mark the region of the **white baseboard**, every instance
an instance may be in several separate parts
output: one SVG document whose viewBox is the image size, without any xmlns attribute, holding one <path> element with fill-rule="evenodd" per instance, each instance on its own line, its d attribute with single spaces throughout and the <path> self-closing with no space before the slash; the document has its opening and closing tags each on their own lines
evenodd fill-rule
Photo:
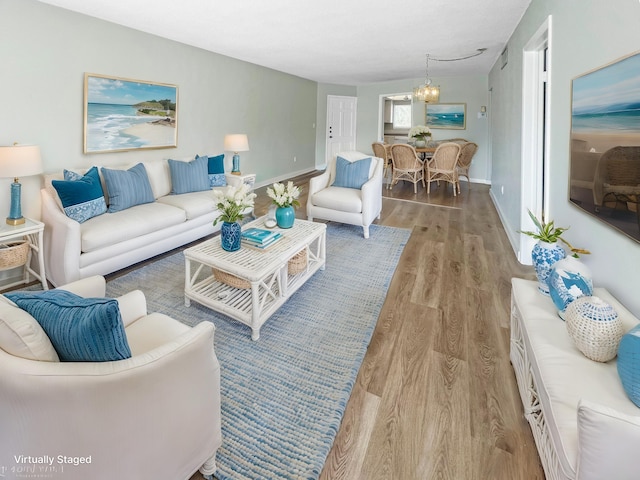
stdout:
<svg viewBox="0 0 640 480">
<path fill-rule="evenodd" d="M 314 167 L 288 173 L 283 175 L 259 182 L 256 182 L 254 188 L 258 188 L 269 185 L 297 176 L 305 174 L 312 172 L 318 171 L 318 169 Z"/>
<path fill-rule="evenodd" d="M 518 261 L 522 262 L 520 258 L 519 249 L 519 234 L 512 230 L 511 226 L 507 223 L 505 217 L 495 196 L 492 188 L 489 192 L 491 199 L 498 214 L 503 227 L 506 233 L 510 243 Z"/>
</svg>

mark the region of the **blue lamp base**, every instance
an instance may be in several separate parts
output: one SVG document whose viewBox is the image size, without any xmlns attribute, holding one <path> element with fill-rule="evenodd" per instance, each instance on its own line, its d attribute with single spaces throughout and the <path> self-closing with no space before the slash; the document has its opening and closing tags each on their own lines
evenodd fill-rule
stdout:
<svg viewBox="0 0 640 480">
<path fill-rule="evenodd" d="M 16 178 L 11 185 L 11 200 L 10 211 L 9 215 L 6 219 L 6 223 L 9 225 L 19 225 L 25 223 L 25 219 L 21 213 L 21 185 Z"/>
<path fill-rule="evenodd" d="M 234 154 L 232 158 L 232 169 L 231 174 L 237 175 L 241 175 L 240 168 L 240 157 L 238 153 L 234 151 Z"/>
</svg>

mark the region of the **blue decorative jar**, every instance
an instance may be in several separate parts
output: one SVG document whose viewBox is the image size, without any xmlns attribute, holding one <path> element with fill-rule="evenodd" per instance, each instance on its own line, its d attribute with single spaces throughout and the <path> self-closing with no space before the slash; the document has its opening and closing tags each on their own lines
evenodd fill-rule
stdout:
<svg viewBox="0 0 640 480">
<path fill-rule="evenodd" d="M 549 294 L 548 278 L 551 272 L 553 265 L 558 261 L 565 258 L 566 254 L 565 250 L 557 242 L 553 243 L 540 241 L 532 248 L 532 260 L 538 280 L 538 288 L 541 293 L 548 296 Z"/>
<path fill-rule="evenodd" d="M 276 211 L 276 219 L 278 227 L 285 229 L 291 228 L 293 226 L 295 218 L 295 211 L 293 206 L 289 206 L 287 207 L 278 207 Z"/>
<path fill-rule="evenodd" d="M 555 263 L 548 278 L 548 284 L 550 296 L 555 305 L 558 310 L 559 316 L 564 319 L 565 311 L 569 304 L 578 298 L 585 296 L 591 296 L 593 293 L 593 285 L 590 270 L 575 257 L 569 256 Z"/>
<path fill-rule="evenodd" d="M 235 222 L 223 222 L 221 228 L 221 244 L 222 248 L 226 251 L 236 251 L 240 249 L 241 245 L 241 227 L 239 223 Z"/>
</svg>

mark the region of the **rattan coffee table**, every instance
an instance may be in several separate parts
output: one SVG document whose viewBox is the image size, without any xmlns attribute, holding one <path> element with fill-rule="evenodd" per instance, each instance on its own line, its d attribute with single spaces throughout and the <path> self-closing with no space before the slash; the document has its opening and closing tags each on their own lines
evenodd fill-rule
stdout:
<svg viewBox="0 0 640 480">
<path fill-rule="evenodd" d="M 318 270 L 325 268 L 326 252 L 326 224 L 296 219 L 293 227 L 289 229 L 276 229 L 284 237 L 267 249 L 261 250 L 244 246 L 236 252 L 228 252 L 222 249 L 219 236 L 185 250 L 185 305 L 189 307 L 192 300 L 250 326 L 252 330 L 251 340 L 259 340 L 261 327 L 271 315 Z M 306 252 L 306 266 L 294 269 L 290 274 L 289 261 L 302 251 Z M 245 225 L 242 230 L 254 227 L 264 228 L 264 216 Z"/>
</svg>

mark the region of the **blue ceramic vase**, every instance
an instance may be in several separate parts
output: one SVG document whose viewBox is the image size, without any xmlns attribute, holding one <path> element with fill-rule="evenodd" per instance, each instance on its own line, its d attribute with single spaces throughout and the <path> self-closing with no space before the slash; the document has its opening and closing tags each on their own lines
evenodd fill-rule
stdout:
<svg viewBox="0 0 640 480">
<path fill-rule="evenodd" d="M 555 305 L 558 310 L 559 316 L 564 319 L 564 313 L 569 304 L 578 298 L 585 296 L 591 296 L 593 293 L 593 283 L 589 269 L 576 258 L 569 256 L 555 263 L 548 278 L 548 282 L 550 296 Z"/>
<path fill-rule="evenodd" d="M 293 206 L 286 207 L 278 207 L 276 211 L 276 218 L 277 224 L 279 228 L 287 229 L 292 227 L 294 223 L 295 217 L 295 211 Z"/>
<path fill-rule="evenodd" d="M 241 227 L 239 223 L 235 222 L 231 223 L 229 222 L 223 222 L 221 228 L 221 244 L 222 248 L 226 251 L 236 251 L 240 249 L 241 245 Z"/>
<path fill-rule="evenodd" d="M 565 250 L 557 242 L 553 243 L 540 241 L 532 248 L 532 260 L 538 280 L 538 288 L 541 293 L 548 296 L 549 294 L 548 278 L 551 272 L 553 265 L 558 261 L 565 258 L 566 254 Z"/>
</svg>

